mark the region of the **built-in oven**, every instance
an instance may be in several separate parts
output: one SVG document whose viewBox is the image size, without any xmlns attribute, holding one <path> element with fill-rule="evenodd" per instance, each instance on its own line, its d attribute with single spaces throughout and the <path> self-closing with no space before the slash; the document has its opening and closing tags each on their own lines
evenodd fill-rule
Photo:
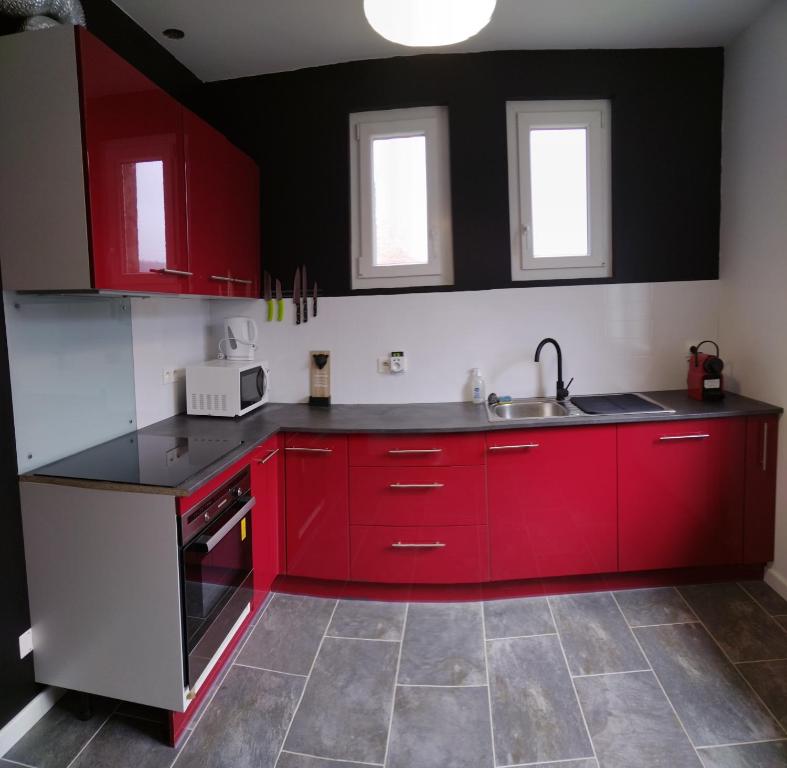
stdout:
<svg viewBox="0 0 787 768">
<path fill-rule="evenodd" d="M 183 596 L 183 624 L 187 663 L 186 676 L 189 688 L 193 692 L 198 689 L 251 609 L 253 591 L 252 578 L 252 519 L 250 513 L 257 501 L 251 494 L 250 470 L 246 468 L 205 500 L 180 518 L 181 544 L 181 565 Z"/>
</svg>

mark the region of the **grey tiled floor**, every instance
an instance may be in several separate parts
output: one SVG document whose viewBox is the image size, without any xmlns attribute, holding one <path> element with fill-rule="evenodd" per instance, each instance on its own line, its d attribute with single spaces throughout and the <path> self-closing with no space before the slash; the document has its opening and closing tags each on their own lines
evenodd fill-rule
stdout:
<svg viewBox="0 0 787 768">
<path fill-rule="evenodd" d="M 748 582 L 453 604 L 398 604 L 275 595 L 247 636 L 179 750 L 165 746 L 155 710 L 100 700 L 89 723 L 73 718 L 68 696 L 0 760 L 0 768 L 23 765 L 35 768 L 325 768 L 494 768 L 518 766 L 565 768 L 787 768 L 787 603 L 761 582 Z"/>
</svg>

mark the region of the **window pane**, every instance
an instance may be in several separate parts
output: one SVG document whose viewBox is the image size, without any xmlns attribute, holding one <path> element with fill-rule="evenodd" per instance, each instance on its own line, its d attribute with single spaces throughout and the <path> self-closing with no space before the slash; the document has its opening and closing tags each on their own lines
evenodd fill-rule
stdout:
<svg viewBox="0 0 787 768">
<path fill-rule="evenodd" d="M 557 257 L 588 256 L 587 152 L 586 145 L 587 129 L 535 129 L 530 131 L 530 145 L 533 257 Z"/>
<path fill-rule="evenodd" d="M 372 142 L 374 240 L 374 265 L 379 266 L 428 264 L 427 189 L 426 166 L 426 140 L 424 135 L 417 136 L 377 139 Z"/>
</svg>

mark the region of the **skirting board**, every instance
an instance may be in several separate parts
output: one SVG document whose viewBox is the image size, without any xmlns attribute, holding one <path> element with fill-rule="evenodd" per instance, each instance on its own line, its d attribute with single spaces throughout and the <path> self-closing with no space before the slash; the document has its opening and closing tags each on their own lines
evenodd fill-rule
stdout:
<svg viewBox="0 0 787 768">
<path fill-rule="evenodd" d="M 787 599 L 787 578 L 771 567 L 770 567 L 765 570 L 764 581 L 784 598 Z"/>
<path fill-rule="evenodd" d="M 38 694 L 0 730 L 0 756 L 2 756 L 40 720 L 65 693 L 64 689 L 53 687 L 47 687 Z"/>
</svg>

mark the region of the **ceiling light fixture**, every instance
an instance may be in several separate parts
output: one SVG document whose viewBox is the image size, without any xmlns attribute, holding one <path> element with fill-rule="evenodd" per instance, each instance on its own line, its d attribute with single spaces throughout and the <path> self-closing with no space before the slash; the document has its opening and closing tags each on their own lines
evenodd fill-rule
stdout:
<svg viewBox="0 0 787 768">
<path fill-rule="evenodd" d="M 364 10 L 367 20 L 375 31 L 383 37 L 393 42 L 412 47 L 435 47 L 459 43 L 475 35 L 488 24 L 496 6 L 496 0 L 364 0 Z"/>
</svg>

